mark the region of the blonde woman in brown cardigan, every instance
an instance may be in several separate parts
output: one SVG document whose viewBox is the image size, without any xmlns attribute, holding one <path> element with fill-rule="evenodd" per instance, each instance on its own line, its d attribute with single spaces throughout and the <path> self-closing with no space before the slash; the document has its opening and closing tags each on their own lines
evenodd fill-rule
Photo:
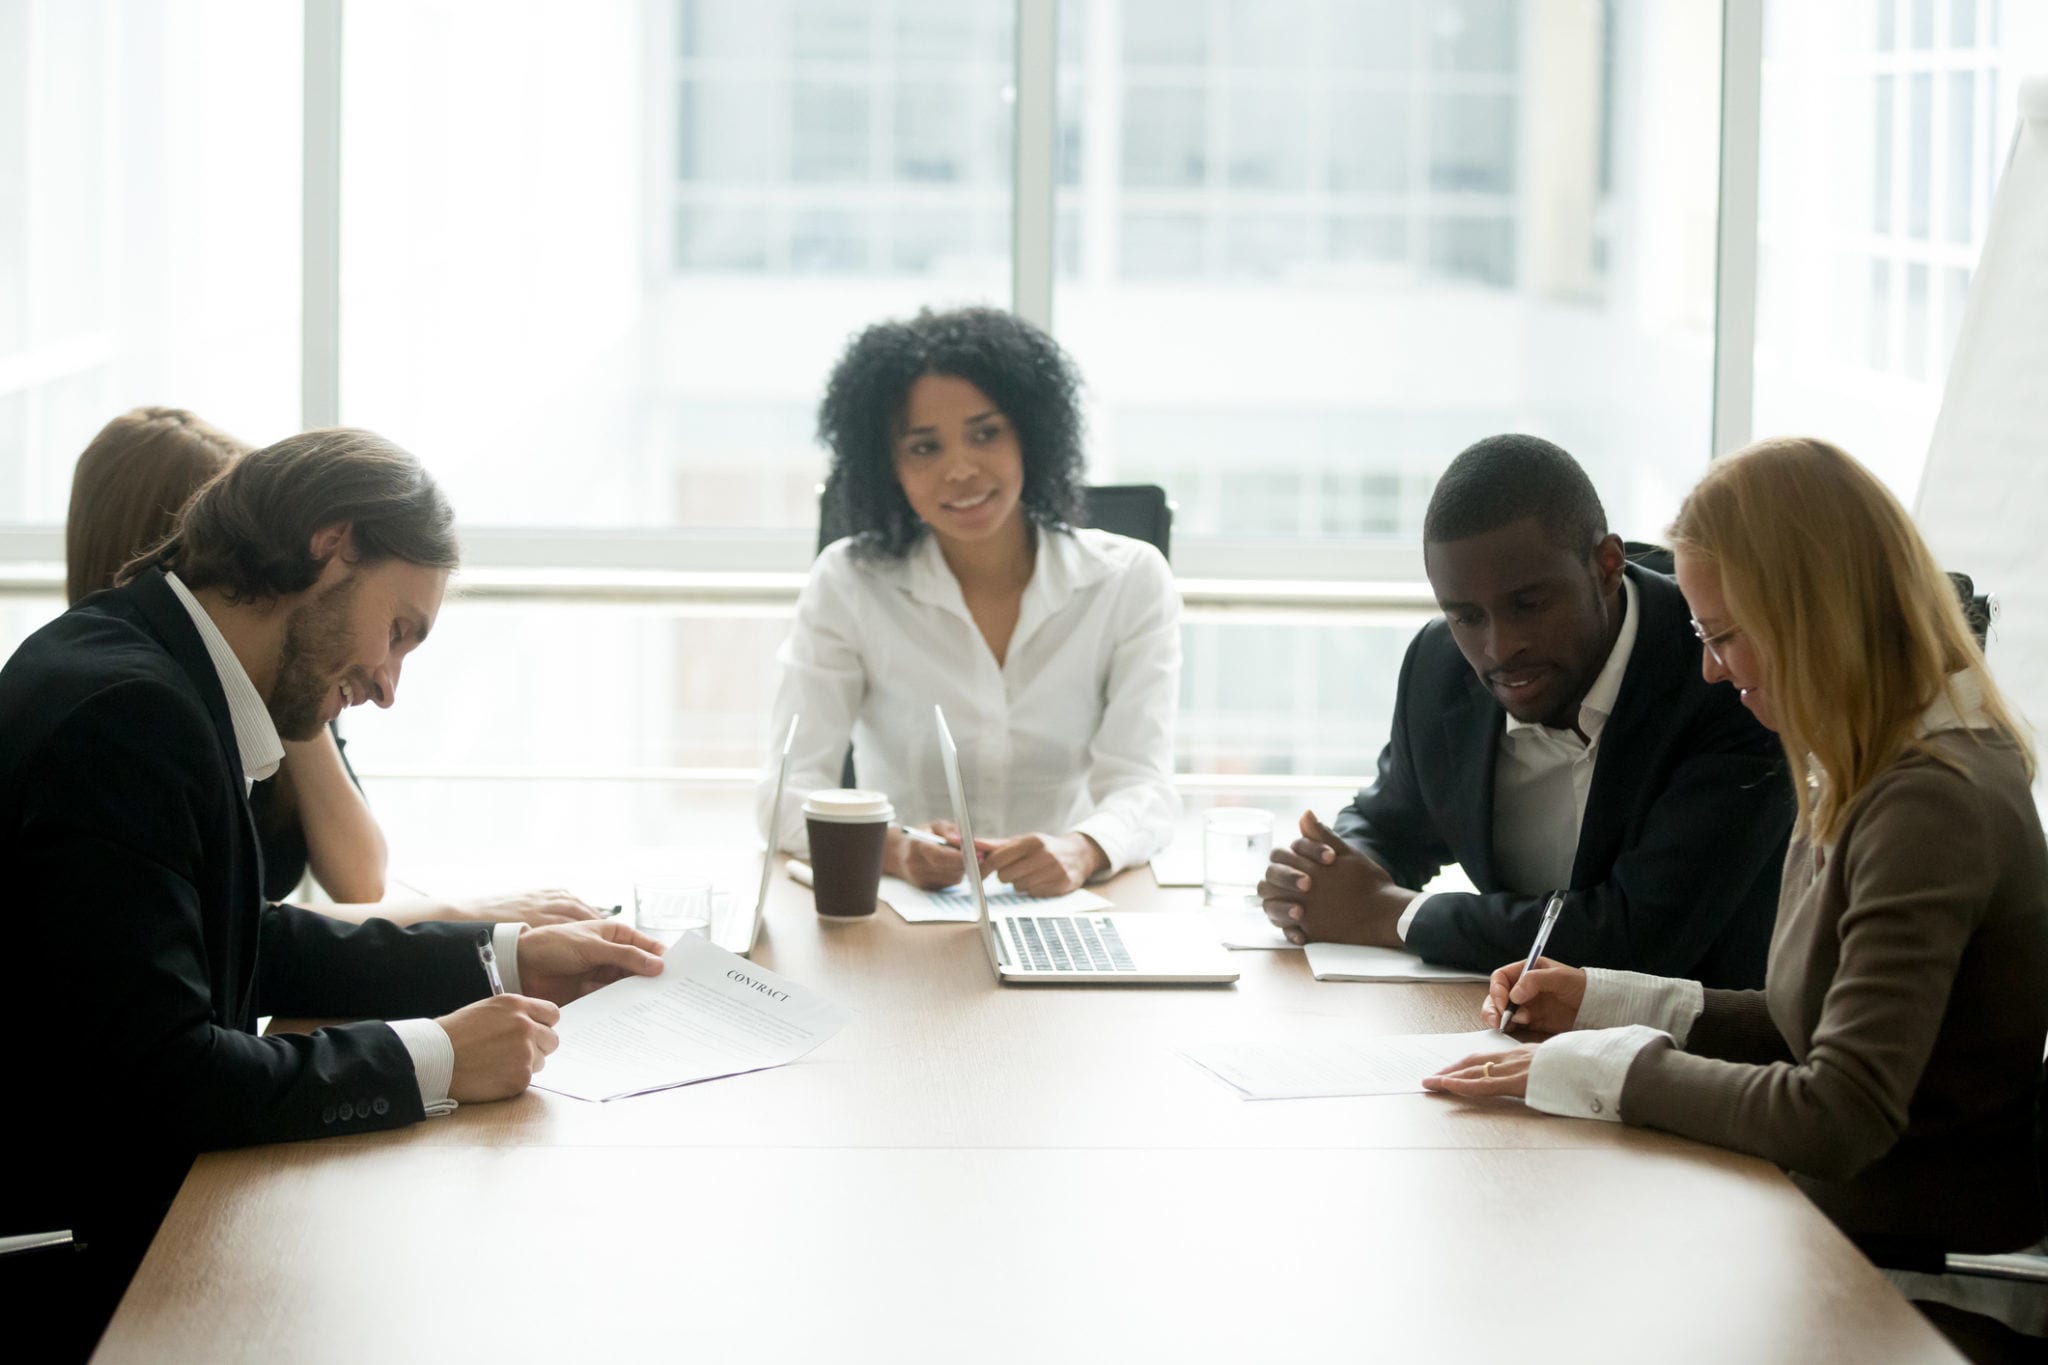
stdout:
<svg viewBox="0 0 2048 1365">
<path fill-rule="evenodd" d="M 1541 962 L 1524 977 L 1518 963 L 1495 972 L 1484 1014 L 1493 1023 L 1512 1000 L 1515 1028 L 1555 1037 L 1502 1054 L 1472 1058 L 1425 1081 L 1427 1088 L 1465 1096 L 1519 1096 L 1541 1111 L 1653 1127 L 1774 1160 L 1881 1265 L 1927 1267 L 1944 1251 L 2006 1252 L 2041 1238 L 2044 1222 L 2035 1123 L 2048 1021 L 2048 852 L 2030 787 L 2034 766 L 2027 735 L 1992 683 L 1951 588 L 1901 506 L 1874 476 L 1839 449 L 1814 439 L 1766 440 L 1718 463 L 1688 497 L 1671 532 L 1708 679 L 1729 682 L 1790 754 L 1809 756 L 1792 777 L 1798 812 L 1763 991 L 1703 990 L 1697 983 Z"/>
</svg>

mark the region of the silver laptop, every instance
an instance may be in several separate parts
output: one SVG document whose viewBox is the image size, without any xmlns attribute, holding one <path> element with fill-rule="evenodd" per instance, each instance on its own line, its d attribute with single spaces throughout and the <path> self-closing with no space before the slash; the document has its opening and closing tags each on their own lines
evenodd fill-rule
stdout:
<svg viewBox="0 0 2048 1365">
<path fill-rule="evenodd" d="M 1099 984 L 1232 983 L 1240 977 L 1231 957 L 1213 934 L 1175 914 L 1103 913 L 1064 914 L 990 913 L 967 809 L 957 750 L 941 708 L 934 706 L 941 751 L 955 822 L 959 831 L 979 928 L 992 966 L 1000 981 Z"/>
<path fill-rule="evenodd" d="M 712 940 L 716 945 L 741 956 L 749 956 L 757 944 L 775 866 L 776 852 L 774 834 L 778 823 L 793 743 L 801 716 L 793 715 L 781 747 L 778 772 L 770 812 L 770 836 L 764 852 L 757 897 L 750 910 L 736 908 L 725 921 L 712 926 Z"/>
</svg>

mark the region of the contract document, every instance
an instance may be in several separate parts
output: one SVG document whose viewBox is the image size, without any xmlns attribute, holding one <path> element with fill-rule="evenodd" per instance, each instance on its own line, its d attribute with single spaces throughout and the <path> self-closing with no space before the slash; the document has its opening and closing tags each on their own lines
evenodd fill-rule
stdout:
<svg viewBox="0 0 2048 1365">
<path fill-rule="evenodd" d="M 1421 981 L 1486 982 L 1490 975 L 1427 963 L 1411 953 L 1382 947 L 1329 943 L 1310 943 L 1306 950 L 1308 966 L 1317 981 L 1351 981 L 1384 982 Z"/>
<path fill-rule="evenodd" d="M 786 1064 L 800 1058 L 834 1035 L 852 1017 L 846 1009 L 697 935 L 686 935 L 667 951 L 659 977 L 627 977 L 563 1007 L 557 1029 L 560 1045 L 533 1080 L 534 1087 L 574 1098 L 600 1102 Z"/>
<path fill-rule="evenodd" d="M 975 922 L 979 914 L 966 880 L 953 887 L 929 892 L 897 878 L 884 876 L 880 881 L 877 898 L 889 905 L 905 922 Z M 984 881 L 984 895 L 991 912 L 1020 912 L 1034 914 L 1074 914 L 1111 907 L 1112 902 L 1086 888 L 1055 897 L 1035 897 L 1020 893 L 991 874 Z"/>
<path fill-rule="evenodd" d="M 1182 1049 L 1182 1055 L 1246 1099 L 1276 1099 L 1420 1093 L 1421 1079 L 1471 1055 L 1500 1052 L 1518 1045 L 1517 1040 L 1492 1029 L 1453 1034 L 1396 1035 L 1352 1040 L 1228 1041 Z"/>
</svg>

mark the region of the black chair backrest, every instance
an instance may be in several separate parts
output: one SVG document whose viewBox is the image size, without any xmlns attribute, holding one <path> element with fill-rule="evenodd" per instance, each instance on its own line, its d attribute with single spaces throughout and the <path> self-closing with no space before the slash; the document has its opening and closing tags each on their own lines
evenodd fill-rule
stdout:
<svg viewBox="0 0 2048 1365">
<path fill-rule="evenodd" d="M 1965 618 L 1982 651 L 1987 645 L 1989 626 L 1993 616 L 1993 604 L 1989 595 L 1976 592 L 1972 578 L 1966 574 L 1951 571 L 1948 575 L 1957 592 Z"/>
<path fill-rule="evenodd" d="M 1674 574 L 1674 554 L 1669 548 L 1652 543 L 1625 540 L 1623 544 L 1624 554 L 1627 561 L 1667 576 Z"/>
<path fill-rule="evenodd" d="M 1091 486 L 1084 488 L 1080 524 L 1145 541 L 1169 559 L 1173 508 L 1163 488 L 1149 484 Z M 843 505 L 835 486 L 829 483 L 821 490 L 817 552 L 849 534 Z"/>
<path fill-rule="evenodd" d="M 1097 485 L 1084 488 L 1081 524 L 1144 541 L 1170 560 L 1173 507 L 1162 487 L 1151 484 Z"/>
<path fill-rule="evenodd" d="M 1981 650 L 1986 647 L 1989 627 L 1994 611 L 1990 595 L 1977 593 L 1972 578 L 1967 574 L 1952 572 L 1947 575 L 1955 588 L 1966 620 Z M 1628 561 L 1670 576 L 1674 571 L 1673 552 L 1666 547 L 1644 542 L 1624 541 L 1624 554 Z"/>
</svg>

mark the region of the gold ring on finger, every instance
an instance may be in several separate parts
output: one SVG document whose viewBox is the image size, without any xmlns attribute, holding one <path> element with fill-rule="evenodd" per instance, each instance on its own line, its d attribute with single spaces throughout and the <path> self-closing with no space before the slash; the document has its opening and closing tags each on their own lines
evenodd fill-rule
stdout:
<svg viewBox="0 0 2048 1365">
<path fill-rule="evenodd" d="M 1483 1064 L 1482 1071 L 1483 1078 L 1490 1079 L 1493 1063 L 1490 1061 Z"/>
</svg>

